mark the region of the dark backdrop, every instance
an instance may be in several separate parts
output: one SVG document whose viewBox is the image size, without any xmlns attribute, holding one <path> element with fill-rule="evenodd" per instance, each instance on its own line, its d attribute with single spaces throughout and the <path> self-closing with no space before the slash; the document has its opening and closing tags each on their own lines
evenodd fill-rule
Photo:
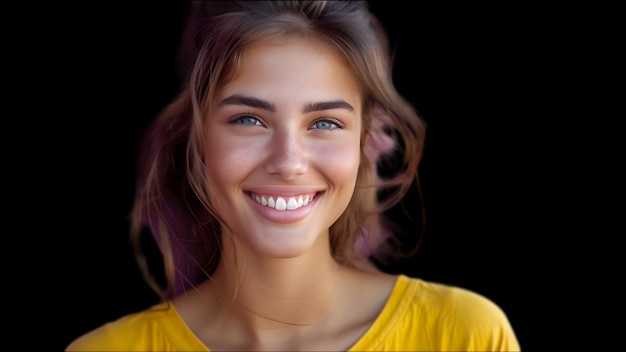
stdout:
<svg viewBox="0 0 626 352">
<path fill-rule="evenodd" d="M 373 1 L 371 6 L 388 30 L 395 53 L 395 81 L 401 93 L 416 106 L 428 123 L 427 142 L 420 174 L 426 208 L 426 229 L 421 247 L 413 258 L 394 265 L 390 270 L 472 289 L 492 299 L 507 313 L 524 349 L 531 349 L 538 344 L 540 325 L 552 319 L 550 311 L 537 315 L 533 305 L 540 275 L 547 269 L 538 263 L 537 241 L 548 236 L 554 224 L 546 223 L 550 195 L 542 192 L 540 185 L 550 175 L 541 174 L 547 162 L 537 150 L 545 135 L 538 126 L 538 106 L 546 97 L 540 72 L 549 45 L 541 41 L 534 30 L 547 19 L 529 9 L 446 3 L 438 6 L 412 2 Z M 22 109 L 43 105 L 45 112 L 38 113 L 37 137 L 42 146 L 32 157 L 47 161 L 38 165 L 37 184 L 42 185 L 37 221 L 25 221 L 25 226 L 35 226 L 46 239 L 37 245 L 52 259 L 37 261 L 37 272 L 49 279 L 50 286 L 43 291 L 49 299 L 46 325 L 55 331 L 53 344 L 60 349 L 79 335 L 119 316 L 151 306 L 158 299 L 144 284 L 133 259 L 127 237 L 127 218 L 133 195 L 136 149 L 139 136 L 152 118 L 175 94 L 177 86 L 174 57 L 187 0 L 174 5 L 146 3 L 144 7 L 113 2 L 84 5 L 50 5 L 37 9 L 39 29 L 33 41 L 48 43 L 37 49 L 34 59 L 43 73 L 38 77 L 41 100 L 31 99 Z M 416 204 L 407 200 L 409 209 Z"/>
</svg>

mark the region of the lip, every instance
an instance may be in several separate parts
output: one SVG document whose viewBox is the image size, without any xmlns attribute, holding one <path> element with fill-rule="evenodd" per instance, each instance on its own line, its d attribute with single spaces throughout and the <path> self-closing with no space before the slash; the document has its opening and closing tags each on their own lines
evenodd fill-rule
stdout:
<svg viewBox="0 0 626 352">
<path fill-rule="evenodd" d="M 284 188 L 279 190 L 275 188 L 270 189 L 265 187 L 245 191 L 244 195 L 255 211 L 268 221 L 281 224 L 288 224 L 297 222 L 302 220 L 308 216 L 319 199 L 323 196 L 324 192 L 314 191 L 311 188 L 289 189 Z M 277 197 L 291 197 L 311 193 L 315 194 L 314 198 L 308 204 L 293 210 L 279 210 L 260 204 L 250 196 L 251 191 L 252 193 L 269 194 L 274 195 Z"/>
<path fill-rule="evenodd" d="M 244 192 L 249 194 L 250 193 L 265 194 L 277 196 L 287 197 L 291 197 L 305 194 L 314 193 L 320 193 L 323 191 L 319 188 L 309 187 L 283 186 L 264 186 L 262 187 L 253 187 L 244 189 Z"/>
</svg>

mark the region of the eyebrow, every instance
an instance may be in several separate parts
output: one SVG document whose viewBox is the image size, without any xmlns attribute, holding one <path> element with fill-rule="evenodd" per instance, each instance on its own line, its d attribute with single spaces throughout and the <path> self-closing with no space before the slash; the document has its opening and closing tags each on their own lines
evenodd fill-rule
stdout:
<svg viewBox="0 0 626 352">
<path fill-rule="evenodd" d="M 220 106 L 227 105 L 243 105 L 255 108 L 258 108 L 272 112 L 276 111 L 274 104 L 264 100 L 249 96 L 234 94 L 222 100 L 219 104 Z M 338 109 L 344 109 L 351 112 L 355 110 L 350 104 L 343 100 L 334 100 L 332 101 L 325 101 L 309 103 L 303 108 L 303 113 L 306 113 L 325 110 Z"/>
</svg>

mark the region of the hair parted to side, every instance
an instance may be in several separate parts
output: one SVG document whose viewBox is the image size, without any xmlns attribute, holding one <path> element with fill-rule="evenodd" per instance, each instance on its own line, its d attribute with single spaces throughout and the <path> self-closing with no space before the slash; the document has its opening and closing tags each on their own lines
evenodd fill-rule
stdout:
<svg viewBox="0 0 626 352">
<path fill-rule="evenodd" d="M 391 232 L 381 225 L 380 218 L 383 212 L 398 203 L 417 180 L 417 171 L 424 143 L 425 124 L 417 112 L 396 90 L 393 84 L 386 34 L 374 16 L 369 13 L 366 1 L 270 1 L 195 1 L 191 4 L 180 45 L 178 58 L 182 82 L 179 94 L 150 125 L 142 141 L 139 158 L 136 191 L 131 217 L 130 235 L 144 277 L 161 298 L 171 298 L 210 277 L 220 259 L 221 228 L 225 225 L 211 205 L 202 154 L 205 118 L 210 113 L 216 95 L 238 70 L 242 55 L 249 46 L 264 40 L 283 38 L 287 36 L 311 36 L 324 41 L 336 49 L 345 59 L 361 86 L 363 99 L 363 127 L 361 157 L 355 192 L 347 208 L 330 229 L 331 251 L 337 261 L 351 265 L 378 252 Z M 167 287 L 161 287 L 150 273 L 140 242 L 144 230 L 149 230 L 161 249 Z M 385 158 L 394 158 L 394 164 L 400 164 L 393 175 L 379 176 L 376 165 Z M 381 190 L 387 190 L 384 199 L 378 199 Z"/>
</svg>

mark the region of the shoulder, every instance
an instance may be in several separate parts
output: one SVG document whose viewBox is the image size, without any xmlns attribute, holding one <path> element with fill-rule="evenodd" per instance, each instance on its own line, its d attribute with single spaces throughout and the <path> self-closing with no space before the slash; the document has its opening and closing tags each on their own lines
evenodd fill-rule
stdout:
<svg viewBox="0 0 626 352">
<path fill-rule="evenodd" d="M 79 337 L 67 346 L 66 351 L 99 351 L 108 350 L 141 351 L 158 349 L 163 350 L 167 347 L 175 346 L 180 341 L 189 341 L 197 343 L 197 341 L 180 318 L 172 304 L 168 302 L 164 302 L 145 310 L 127 315 L 92 330 Z M 197 350 L 201 349 L 197 344 L 192 346 Z"/>
<path fill-rule="evenodd" d="M 391 344 L 398 340 L 399 345 L 389 345 L 395 349 L 468 350 L 487 350 L 498 351 L 519 350 L 519 345 L 514 332 L 503 310 L 491 300 L 480 294 L 463 288 L 400 275 L 380 319 L 386 326 L 382 332 L 388 337 L 380 343 Z"/>
<path fill-rule="evenodd" d="M 412 308 L 427 307 L 435 308 L 437 309 L 426 311 L 422 311 L 423 314 L 433 314 L 433 318 L 437 317 L 440 320 L 444 317 L 461 321 L 466 320 L 470 320 L 491 321 L 495 323 L 499 323 L 507 319 L 501 308 L 488 298 L 476 292 L 461 287 L 448 285 L 443 283 L 431 282 L 413 278 L 407 278 L 407 294 L 401 298 L 416 303 Z"/>
<path fill-rule="evenodd" d="M 498 305 L 488 298 L 476 292 L 460 287 L 440 283 L 405 277 L 406 284 L 408 288 L 407 295 L 401 298 L 411 303 L 409 307 L 410 314 L 428 327 L 430 336 L 440 337 L 440 348 L 460 350 L 476 349 L 497 351 L 506 350 L 518 350 L 519 348 L 515 334 L 505 313 Z"/>
</svg>

